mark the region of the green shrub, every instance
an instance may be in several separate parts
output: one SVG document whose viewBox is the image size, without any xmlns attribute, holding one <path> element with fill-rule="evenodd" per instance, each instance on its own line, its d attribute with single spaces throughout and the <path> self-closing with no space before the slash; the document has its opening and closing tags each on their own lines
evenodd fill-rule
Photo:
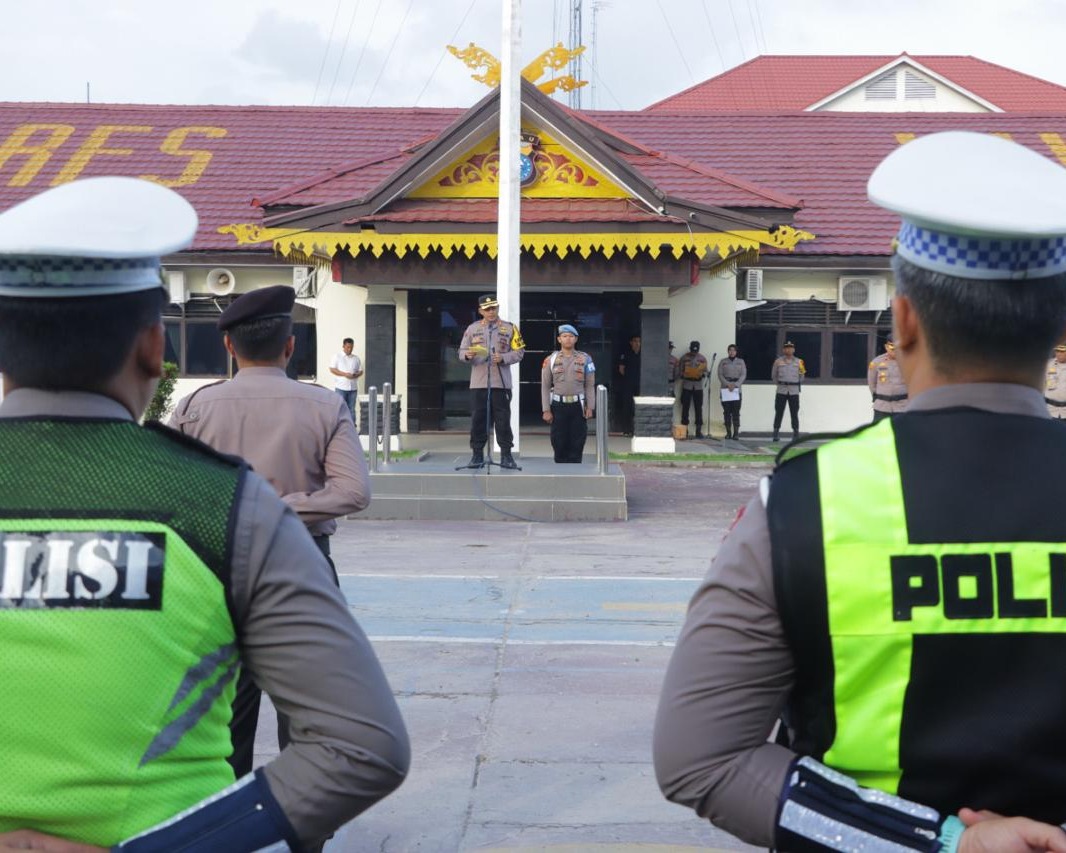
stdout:
<svg viewBox="0 0 1066 853">
<path fill-rule="evenodd" d="M 163 374 L 159 382 L 155 393 L 144 414 L 144 421 L 163 421 L 169 413 L 172 407 L 172 397 L 176 381 L 179 374 L 179 365 L 165 361 L 163 365 Z"/>
</svg>

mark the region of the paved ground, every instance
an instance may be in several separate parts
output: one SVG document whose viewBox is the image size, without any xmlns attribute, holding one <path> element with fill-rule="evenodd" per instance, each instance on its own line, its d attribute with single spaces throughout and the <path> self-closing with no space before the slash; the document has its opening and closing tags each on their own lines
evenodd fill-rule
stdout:
<svg viewBox="0 0 1066 853">
<path fill-rule="evenodd" d="M 659 795 L 650 761 L 651 729 L 660 682 L 690 595 L 738 508 L 752 493 L 765 468 L 626 467 L 630 521 L 610 523 L 428 522 L 347 521 L 333 540 L 333 551 L 353 613 L 372 637 L 398 698 L 413 740 L 412 772 L 400 791 L 344 828 L 326 851 L 619 851 L 751 850 Z M 276 751 L 272 720 L 261 727 L 260 758 L 266 760 Z M 523 455 L 539 453 L 539 442 L 524 440 Z"/>
</svg>

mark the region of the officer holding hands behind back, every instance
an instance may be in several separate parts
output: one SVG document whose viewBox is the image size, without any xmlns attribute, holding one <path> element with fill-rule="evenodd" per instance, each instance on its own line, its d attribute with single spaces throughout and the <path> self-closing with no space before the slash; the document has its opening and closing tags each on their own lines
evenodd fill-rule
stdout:
<svg viewBox="0 0 1066 853">
<path fill-rule="evenodd" d="M 896 289 L 892 310 L 897 358 L 911 395 L 908 410 L 782 463 L 738 516 L 693 598 L 664 682 L 655 730 L 654 761 L 663 793 L 751 844 L 802 853 L 826 850 L 955 852 L 1066 850 L 1066 727 L 1066 521 L 1054 508 L 1066 477 L 1066 431 L 1048 415 L 1042 396 L 1047 353 L 1066 331 L 1066 169 L 1027 148 L 991 135 L 953 132 L 923 136 L 895 149 L 876 169 L 867 184 L 870 200 L 902 217 L 893 267 Z M 784 710 L 788 746 L 768 739 Z"/>
<path fill-rule="evenodd" d="M 6 394 L 0 406 L 0 678 L 0 717 L 6 727 L 0 750 L 0 846 L 55 850 L 192 851 L 306 849 L 395 789 L 405 776 L 411 754 L 402 719 L 374 652 L 353 618 L 323 556 L 297 517 L 246 463 L 158 425 L 137 425 L 161 375 L 165 340 L 160 257 L 189 246 L 198 225 L 194 209 L 174 191 L 133 178 L 92 178 L 58 186 L 0 214 L 0 365 Z M 238 779 L 231 768 L 229 720 L 237 672 L 249 671 L 301 734 L 273 760 Z"/>
<path fill-rule="evenodd" d="M 542 363 L 541 379 L 542 419 L 551 425 L 550 437 L 556 463 L 581 463 L 588 430 L 587 420 L 593 417 L 595 409 L 595 367 L 591 356 L 574 348 L 579 334 L 573 325 L 563 324 L 558 327 L 559 350 L 546 357 Z"/>
</svg>

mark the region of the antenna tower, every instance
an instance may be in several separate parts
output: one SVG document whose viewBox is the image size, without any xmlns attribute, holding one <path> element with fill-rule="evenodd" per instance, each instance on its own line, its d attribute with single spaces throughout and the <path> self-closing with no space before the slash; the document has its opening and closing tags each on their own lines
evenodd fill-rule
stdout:
<svg viewBox="0 0 1066 853">
<path fill-rule="evenodd" d="M 581 14 L 582 0 L 570 0 L 571 15 L 570 40 L 569 47 L 571 51 L 575 51 L 582 46 L 582 18 Z M 569 73 L 574 80 L 582 80 L 581 65 L 581 54 L 573 54 L 569 64 Z M 576 109 L 581 109 L 581 86 L 569 91 L 569 107 Z"/>
</svg>

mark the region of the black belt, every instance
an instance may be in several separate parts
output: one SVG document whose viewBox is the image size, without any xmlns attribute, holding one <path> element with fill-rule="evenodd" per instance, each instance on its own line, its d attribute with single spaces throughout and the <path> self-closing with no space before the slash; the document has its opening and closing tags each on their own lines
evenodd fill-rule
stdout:
<svg viewBox="0 0 1066 853">
<path fill-rule="evenodd" d="M 801 383 L 797 382 L 779 382 L 776 384 L 780 385 L 793 386 L 800 386 Z"/>
<path fill-rule="evenodd" d="M 908 399 L 909 394 L 895 395 L 883 395 L 875 393 L 873 394 L 874 399 L 889 402 L 899 401 Z M 1066 403 L 1062 404 L 1066 406 Z"/>
<path fill-rule="evenodd" d="M 1045 402 L 1049 405 L 1057 407 L 1066 407 L 1066 401 L 1055 401 L 1045 398 Z"/>
</svg>

